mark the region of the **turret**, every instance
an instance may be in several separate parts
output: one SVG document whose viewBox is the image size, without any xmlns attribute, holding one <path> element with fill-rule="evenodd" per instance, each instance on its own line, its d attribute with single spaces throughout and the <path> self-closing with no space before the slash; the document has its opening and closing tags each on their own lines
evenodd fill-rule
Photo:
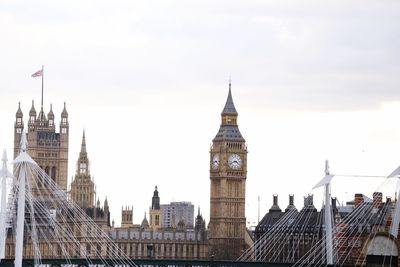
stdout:
<svg viewBox="0 0 400 267">
<path fill-rule="evenodd" d="M 125 208 L 123 207 L 122 206 L 121 223 L 121 227 L 131 227 L 133 224 L 133 207 L 129 208 L 131 207 L 126 206 Z"/>
<path fill-rule="evenodd" d="M 198 213 L 196 217 L 195 226 L 195 231 L 205 231 L 205 222 L 200 212 L 200 207 L 198 207 Z"/>
<path fill-rule="evenodd" d="M 36 118 L 36 111 L 34 106 L 34 102 L 32 99 L 32 106 L 29 113 L 29 118 L 28 125 L 29 131 L 30 131 L 34 130 L 35 126 Z"/>
<path fill-rule="evenodd" d="M 157 210 L 161 209 L 160 208 L 160 198 L 158 194 L 158 190 L 156 185 L 155 188 L 152 199 L 152 209 Z"/>
<path fill-rule="evenodd" d="M 18 104 L 18 109 L 16 113 L 16 118 L 14 126 L 14 158 L 19 154 L 19 150 L 21 138 L 21 135 L 24 129 L 23 116 L 20 105 L 20 101 Z"/>
<path fill-rule="evenodd" d="M 63 110 L 61 114 L 61 120 L 60 127 L 59 140 L 60 146 L 59 150 L 60 150 L 59 156 L 60 164 L 60 169 L 63 170 L 63 177 L 67 178 L 68 174 L 68 158 L 69 136 L 69 131 L 68 114 L 66 110 L 66 105 L 64 101 L 64 106 Z M 60 180 L 60 184 L 62 185 L 66 185 L 68 180 L 64 179 L 66 180 Z"/>
<path fill-rule="evenodd" d="M 107 195 L 105 198 L 104 205 L 104 209 L 108 211 L 109 207 L 108 204 Z"/>
<path fill-rule="evenodd" d="M 23 120 L 23 114 L 20 107 L 20 101 L 18 104 L 18 109 L 16 113 L 15 129 L 15 133 L 20 135 L 21 134 L 24 127 Z"/>
<path fill-rule="evenodd" d="M 161 220 L 162 215 L 161 214 L 160 203 L 160 199 L 157 186 L 155 186 L 155 188 L 152 199 L 152 204 L 149 210 L 150 226 L 153 230 L 158 230 L 160 227 L 161 229 L 161 224 L 162 218 Z"/>
<path fill-rule="evenodd" d="M 66 104 L 64 101 L 64 106 L 63 110 L 61 114 L 60 132 L 61 135 L 68 135 L 68 130 L 69 126 L 68 119 L 68 113 L 66 109 Z"/>
<path fill-rule="evenodd" d="M 42 106 L 38 116 L 37 119 L 38 126 L 41 128 L 46 128 L 47 126 L 47 119 L 43 109 L 43 106 Z"/>
<path fill-rule="evenodd" d="M 16 113 L 16 118 L 15 127 L 22 127 L 23 129 L 23 115 L 20 105 L 20 101 L 18 104 L 18 109 Z M 21 131 L 20 133 L 22 133 Z"/>
<path fill-rule="evenodd" d="M 89 179 L 90 177 L 89 161 L 86 149 L 86 142 L 85 135 L 85 131 L 83 131 L 81 146 L 81 149 L 79 157 L 77 164 L 77 175 L 82 174 L 82 175 L 86 175 Z"/>
<path fill-rule="evenodd" d="M 52 108 L 52 103 L 50 106 L 50 110 L 47 116 L 48 118 L 48 126 L 52 128 L 53 129 L 55 128 L 54 121 L 55 116 L 54 115 Z"/>
</svg>

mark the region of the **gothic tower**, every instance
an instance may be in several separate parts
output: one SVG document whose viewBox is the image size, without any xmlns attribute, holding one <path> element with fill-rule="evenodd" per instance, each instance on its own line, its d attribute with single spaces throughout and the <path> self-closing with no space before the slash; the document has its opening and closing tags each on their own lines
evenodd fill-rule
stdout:
<svg viewBox="0 0 400 267">
<path fill-rule="evenodd" d="M 74 179 L 71 184 L 71 197 L 74 202 L 83 209 L 85 210 L 88 208 L 93 208 L 95 203 L 95 187 L 94 183 L 91 178 L 89 166 L 89 161 L 86 149 L 85 131 L 83 133 L 81 147 L 81 149 L 77 163 L 76 173 Z"/>
<path fill-rule="evenodd" d="M 221 114 L 221 124 L 210 150 L 210 181 L 211 185 L 210 200 L 210 220 L 209 224 L 210 234 L 210 253 L 215 259 L 234 260 L 240 256 L 244 249 L 245 244 L 244 241 L 246 226 L 245 209 L 245 190 L 247 167 L 247 147 L 238 127 L 237 120 L 238 115 L 233 102 L 231 91 L 231 83 L 229 83 L 229 91 L 227 100 L 224 108 Z"/>
<path fill-rule="evenodd" d="M 127 205 L 124 209 L 124 207 L 122 207 L 121 226 L 121 228 L 128 228 L 133 226 L 133 207 L 128 207 Z"/>
<path fill-rule="evenodd" d="M 150 227 L 155 231 L 161 228 L 161 221 L 162 223 L 160 204 L 160 198 L 158 192 L 157 186 L 155 186 L 155 188 L 152 199 L 152 206 L 151 206 L 149 211 L 150 219 Z"/>
<path fill-rule="evenodd" d="M 67 189 L 68 152 L 69 136 L 68 114 L 64 102 L 64 108 L 61 115 L 60 132 L 56 132 L 54 119 L 55 119 L 52 109 L 52 105 L 46 119 L 42 104 L 38 117 L 35 109 L 33 100 L 29 114 L 27 135 L 28 145 L 28 153 L 37 163 L 57 184 L 61 188 L 66 191 Z M 21 137 L 24 127 L 23 114 L 19 105 L 16 115 L 16 119 L 14 127 L 14 158 L 19 154 Z M 41 184 L 39 186 L 43 187 L 47 185 Z"/>
</svg>

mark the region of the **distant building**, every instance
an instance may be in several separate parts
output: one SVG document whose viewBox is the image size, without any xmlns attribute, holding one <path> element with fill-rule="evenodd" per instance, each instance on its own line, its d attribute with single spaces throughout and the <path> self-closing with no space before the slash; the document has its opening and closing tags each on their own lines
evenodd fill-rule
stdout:
<svg viewBox="0 0 400 267">
<path fill-rule="evenodd" d="M 176 228 L 178 225 L 178 223 L 183 223 L 186 228 L 194 228 L 194 205 L 189 202 L 172 202 L 169 204 L 163 204 L 159 206 L 161 206 L 162 222 L 161 226 L 165 228 Z"/>
<path fill-rule="evenodd" d="M 383 202 L 381 192 L 374 192 L 372 200 L 361 194 L 355 194 L 354 201 L 348 202 L 346 206 L 336 206 L 336 199 L 332 197 L 332 208 L 334 219 L 333 258 L 336 265 L 355 266 L 398 266 L 398 259 L 399 247 L 398 243 L 399 233 L 394 238 L 390 233 L 394 208 L 394 204 L 389 197 Z M 325 253 L 325 232 L 324 209 L 319 211 L 313 206 L 312 194 L 305 198 L 303 208 L 298 212 L 293 203 L 293 196 L 289 197 L 289 205 L 283 212 L 278 205 L 278 197 L 274 195 L 273 204 L 269 211 L 258 224 L 254 232 L 255 244 L 248 256 L 256 261 L 292 264 L 299 261 L 310 263 L 324 261 Z"/>
<path fill-rule="evenodd" d="M 150 217 L 150 223 L 145 212 L 142 224 L 132 224 L 131 216 L 133 213 L 132 209 L 126 208 L 122 210 L 122 223 L 121 227 L 112 227 L 109 231 L 110 236 L 128 256 L 134 259 L 144 259 L 148 258 L 163 259 L 208 259 L 209 255 L 209 246 L 205 221 L 200 213 L 200 208 L 196 220 L 195 227 L 188 227 L 185 222 L 189 217 L 193 219 L 189 213 L 193 214 L 193 205 L 189 202 L 173 202 L 167 205 L 160 205 L 160 198 L 156 187 L 153 194 L 152 200 L 152 204 L 149 211 Z M 170 214 L 177 212 L 178 216 L 173 215 L 174 218 L 187 218 L 180 220 L 174 225 L 163 227 L 161 221 L 162 216 L 161 211 L 163 206 L 170 207 Z"/>
</svg>

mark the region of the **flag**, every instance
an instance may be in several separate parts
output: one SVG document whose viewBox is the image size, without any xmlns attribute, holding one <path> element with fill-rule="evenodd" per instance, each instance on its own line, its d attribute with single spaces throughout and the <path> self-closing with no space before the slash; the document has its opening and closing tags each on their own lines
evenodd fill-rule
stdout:
<svg viewBox="0 0 400 267">
<path fill-rule="evenodd" d="M 41 77 L 43 74 L 43 70 L 38 70 L 38 71 L 31 75 L 31 77 Z"/>
</svg>

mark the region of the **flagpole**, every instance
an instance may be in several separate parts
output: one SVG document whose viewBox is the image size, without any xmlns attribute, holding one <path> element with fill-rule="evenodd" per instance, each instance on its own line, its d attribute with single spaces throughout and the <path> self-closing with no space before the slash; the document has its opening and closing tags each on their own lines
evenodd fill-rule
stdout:
<svg viewBox="0 0 400 267">
<path fill-rule="evenodd" d="M 42 67 L 42 76 L 41 74 L 42 78 L 42 84 L 41 99 L 41 107 L 43 111 L 43 93 L 44 81 L 44 77 L 43 64 Z"/>
</svg>

